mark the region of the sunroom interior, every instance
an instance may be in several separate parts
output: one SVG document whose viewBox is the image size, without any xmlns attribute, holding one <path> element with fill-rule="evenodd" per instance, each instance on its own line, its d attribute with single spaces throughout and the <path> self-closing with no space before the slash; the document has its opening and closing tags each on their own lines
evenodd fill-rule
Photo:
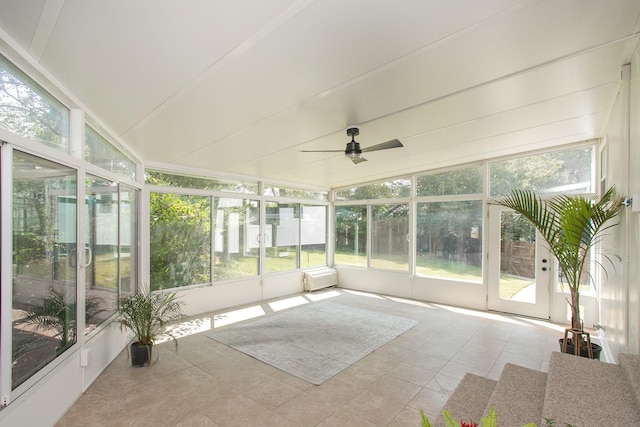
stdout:
<svg viewBox="0 0 640 427">
<path fill-rule="evenodd" d="M 640 3 L 633 0 L 593 1 L 373 2 L 289 1 L 222 4 L 210 2 L 101 2 L 0 0 L 1 280 L 0 425 L 54 424 L 124 349 L 129 337 L 110 325 L 117 314 L 118 298 L 135 292 L 177 292 L 190 316 L 303 293 L 303 273 L 329 267 L 336 271 L 340 288 L 487 312 L 509 313 L 563 325 L 569 323 L 567 297 L 556 268 L 535 231 L 492 202 L 515 189 L 533 190 L 547 197 L 562 194 L 596 196 L 614 186 L 628 204 L 602 244 L 614 266 L 583 291 L 584 323 L 602 343 L 605 361 L 616 363 L 618 353 L 640 353 Z M 44 332 L 27 319 L 37 305 L 57 299 L 66 310 L 67 321 Z M 367 150 L 396 139 L 400 147 Z M 363 153 L 347 151 L 352 138 L 359 143 Z"/>
</svg>

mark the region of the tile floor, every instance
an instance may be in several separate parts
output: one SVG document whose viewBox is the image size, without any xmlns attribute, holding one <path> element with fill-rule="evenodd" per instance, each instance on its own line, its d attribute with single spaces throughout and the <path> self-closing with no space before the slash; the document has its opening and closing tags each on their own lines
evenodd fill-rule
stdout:
<svg viewBox="0 0 640 427">
<path fill-rule="evenodd" d="M 301 294 L 199 316 L 175 329 L 181 335 L 177 354 L 168 341 L 153 348 L 159 358 L 151 368 L 131 368 L 126 349 L 114 360 L 56 425 L 60 427 L 75 426 L 310 426 L 420 426 L 420 408 L 432 419 L 439 417 L 440 409 L 465 373 L 470 372 L 497 379 L 506 361 L 546 372 L 550 353 L 557 350 L 564 327 L 530 319 L 462 309 L 341 289 L 330 289 L 307 294 Z M 268 316 L 302 303 L 312 303 L 325 299 L 364 309 L 417 319 L 420 323 L 319 386 L 315 386 L 241 353 L 207 337 L 207 331 L 257 315 Z"/>
</svg>

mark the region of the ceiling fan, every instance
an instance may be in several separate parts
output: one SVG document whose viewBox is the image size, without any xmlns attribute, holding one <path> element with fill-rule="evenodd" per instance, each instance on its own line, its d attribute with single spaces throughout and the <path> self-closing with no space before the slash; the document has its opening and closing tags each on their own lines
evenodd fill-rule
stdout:
<svg viewBox="0 0 640 427">
<path fill-rule="evenodd" d="M 355 136 L 359 135 L 359 129 L 356 127 L 347 128 L 346 134 L 352 138 L 351 141 L 346 144 L 346 148 L 344 151 L 345 156 L 346 156 L 352 160 L 354 164 L 357 164 L 368 160 L 361 156 L 362 153 L 403 147 L 403 144 L 397 139 L 390 140 L 373 146 L 361 149 L 359 143 L 355 141 Z M 343 150 L 299 150 L 302 152 L 342 152 Z"/>
</svg>

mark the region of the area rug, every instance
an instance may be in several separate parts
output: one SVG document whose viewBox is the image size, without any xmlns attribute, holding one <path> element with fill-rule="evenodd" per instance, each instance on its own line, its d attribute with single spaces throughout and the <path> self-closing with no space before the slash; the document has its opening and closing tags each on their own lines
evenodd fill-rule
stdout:
<svg viewBox="0 0 640 427">
<path fill-rule="evenodd" d="M 214 339 L 290 374 L 316 385 L 320 384 L 416 325 L 418 321 L 397 316 L 379 313 L 330 302 L 318 302 L 275 314 L 267 317 L 232 326 L 209 334 Z"/>
</svg>

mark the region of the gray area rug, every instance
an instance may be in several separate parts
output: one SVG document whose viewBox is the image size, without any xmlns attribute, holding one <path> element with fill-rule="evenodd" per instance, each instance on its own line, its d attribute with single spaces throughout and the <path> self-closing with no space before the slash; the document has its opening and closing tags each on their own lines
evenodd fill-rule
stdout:
<svg viewBox="0 0 640 427">
<path fill-rule="evenodd" d="M 292 309 L 263 318 L 236 325 L 211 333 L 209 337 L 313 384 L 319 385 L 399 335 L 416 325 L 418 321 L 411 319 L 369 311 L 331 302 L 320 302 Z"/>
</svg>

